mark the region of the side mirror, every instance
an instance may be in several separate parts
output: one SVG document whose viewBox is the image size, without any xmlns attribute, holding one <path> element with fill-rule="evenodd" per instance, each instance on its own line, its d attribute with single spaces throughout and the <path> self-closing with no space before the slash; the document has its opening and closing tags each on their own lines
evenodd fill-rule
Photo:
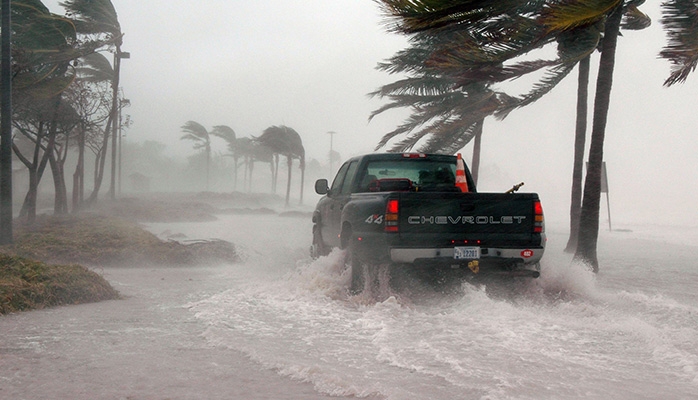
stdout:
<svg viewBox="0 0 698 400">
<path fill-rule="evenodd" d="M 316 193 L 321 195 L 325 195 L 329 193 L 329 187 L 328 180 L 326 179 L 318 179 L 315 183 L 315 191 Z"/>
</svg>

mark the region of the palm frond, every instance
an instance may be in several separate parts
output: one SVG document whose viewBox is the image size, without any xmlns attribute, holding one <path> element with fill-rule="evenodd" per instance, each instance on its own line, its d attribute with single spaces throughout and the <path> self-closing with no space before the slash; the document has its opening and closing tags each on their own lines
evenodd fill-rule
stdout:
<svg viewBox="0 0 698 400">
<path fill-rule="evenodd" d="M 110 82 L 114 77 L 114 70 L 106 57 L 100 53 L 92 53 L 81 58 L 77 70 L 79 77 L 85 81 L 94 83 L 99 82 Z"/>
<path fill-rule="evenodd" d="M 651 18 L 646 14 L 640 11 L 636 5 L 627 5 L 624 9 L 623 19 L 621 24 L 621 28 L 627 30 L 642 30 L 648 28 L 651 24 Z"/>
<path fill-rule="evenodd" d="M 582 26 L 592 25 L 600 21 L 604 20 L 606 16 L 622 3 L 623 0 L 560 0 L 545 7 L 539 18 L 539 22 L 544 26 L 548 32 L 562 32 Z"/>
<path fill-rule="evenodd" d="M 122 34 L 120 25 L 115 8 L 110 0 L 67 0 L 58 4 L 66 9 L 66 15 L 75 19 L 78 32 L 86 34 L 99 33 L 107 33 L 115 37 L 120 38 Z"/>
<path fill-rule="evenodd" d="M 661 22 L 664 26 L 668 39 L 667 44 L 660 53 L 660 57 L 669 60 L 672 65 L 670 75 L 664 82 L 665 87 L 678 83 L 683 83 L 698 65 L 698 29 L 698 4 L 692 0 L 671 0 L 662 3 L 662 17 Z"/>
<path fill-rule="evenodd" d="M 225 125 L 218 125 L 214 126 L 210 134 L 221 138 L 225 140 L 229 144 L 233 144 L 236 139 L 236 134 L 234 130 L 230 127 Z"/>
<path fill-rule="evenodd" d="M 204 142 L 208 143 L 210 139 L 207 129 L 197 122 L 189 120 L 181 128 L 185 134 L 180 138 L 183 139 L 192 140 L 196 142 Z"/>
</svg>

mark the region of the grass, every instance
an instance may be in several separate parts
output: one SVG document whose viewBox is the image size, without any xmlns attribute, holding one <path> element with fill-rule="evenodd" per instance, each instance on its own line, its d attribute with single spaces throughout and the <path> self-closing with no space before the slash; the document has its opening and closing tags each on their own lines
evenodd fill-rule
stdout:
<svg viewBox="0 0 698 400">
<path fill-rule="evenodd" d="M 118 292 L 104 279 L 99 275 L 80 265 L 51 265 L 41 262 L 33 261 L 23 257 L 0 254 L 0 314 L 43 308 L 61 305 L 86 303 L 119 298 Z"/>
</svg>

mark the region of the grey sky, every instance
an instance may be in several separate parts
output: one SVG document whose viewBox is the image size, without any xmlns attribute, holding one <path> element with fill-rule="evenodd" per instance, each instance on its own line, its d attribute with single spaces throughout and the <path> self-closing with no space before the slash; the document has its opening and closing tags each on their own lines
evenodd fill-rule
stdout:
<svg viewBox="0 0 698 400">
<path fill-rule="evenodd" d="M 309 157 L 325 160 L 330 146 L 327 131 L 336 131 L 334 146 L 344 157 L 372 150 L 381 136 L 401 122 L 406 113 L 394 112 L 379 116 L 368 124 L 368 114 L 383 103 L 365 94 L 397 78 L 375 70 L 376 65 L 407 45 L 406 38 L 385 32 L 377 5 L 371 0 L 266 0 L 253 2 L 236 0 L 112 0 L 125 33 L 123 50 L 131 52 L 131 58 L 122 63 L 122 87 L 133 105 L 126 111 L 135 122 L 127 134 L 127 140 L 155 140 L 167 143 L 169 150 L 178 155 L 192 154 L 191 143 L 180 141 L 180 125 L 192 119 L 209 128 L 220 124 L 231 126 L 239 136 L 259 135 L 267 126 L 285 124 L 301 133 Z M 698 76 L 692 75 L 686 84 L 664 89 L 661 84 L 669 73 L 669 63 L 656 57 L 666 40 L 660 23 L 659 2 L 648 2 L 641 8 L 653 18 L 653 26 L 642 32 L 625 32 L 620 40 L 605 150 L 608 167 L 614 220 L 695 225 L 698 176 L 695 99 L 698 88 Z M 576 71 L 548 97 L 524 109 L 516 111 L 503 121 L 486 120 L 483 144 L 483 190 L 504 190 L 516 182 L 525 181 L 524 190 L 539 192 L 546 204 L 546 212 L 564 217 L 569 205 L 576 83 Z M 55 0 L 45 2 L 55 13 L 64 13 Z M 469 145 L 462 151 L 469 160 L 472 150 Z M 595 71 L 598 55 L 591 63 Z"/>
</svg>

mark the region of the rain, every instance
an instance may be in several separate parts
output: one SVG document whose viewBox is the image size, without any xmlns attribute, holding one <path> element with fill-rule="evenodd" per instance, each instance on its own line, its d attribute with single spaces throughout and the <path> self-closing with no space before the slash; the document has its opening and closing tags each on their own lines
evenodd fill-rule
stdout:
<svg viewBox="0 0 698 400">
<path fill-rule="evenodd" d="M 118 200 L 108 202 L 105 188 L 97 211 L 136 220 L 141 228 L 165 242 L 223 241 L 234 244 L 237 262 L 208 261 L 190 265 L 123 263 L 89 266 L 120 292 L 121 299 L 0 315 L 0 397 L 11 399 L 316 399 L 339 398 L 396 399 L 686 399 L 698 397 L 698 268 L 698 225 L 694 206 L 698 198 L 694 100 L 698 82 L 692 74 L 685 83 L 664 88 L 671 65 L 657 56 L 666 42 L 659 3 L 649 2 L 640 8 L 653 19 L 649 29 L 624 32 L 619 41 L 604 152 L 608 175 L 608 196 L 602 196 L 598 248 L 600 273 L 594 274 L 563 251 L 568 238 L 575 112 L 576 72 L 542 99 L 499 120 L 485 120 L 478 191 L 502 192 L 523 181 L 522 192 L 538 192 L 544 209 L 547 243 L 539 278 L 481 284 L 467 281 L 444 288 L 411 277 L 401 290 L 383 287 L 378 297 L 351 293 L 342 249 L 311 259 L 312 213 L 319 197 L 312 188 L 316 179 L 332 179 L 342 162 L 354 156 L 373 152 L 381 137 L 408 118 L 407 110 L 392 110 L 368 120 L 385 102 L 368 94 L 398 78 L 375 68 L 410 43 L 404 36 L 389 32 L 379 6 L 374 1 L 268 0 L 252 2 L 206 0 L 201 2 L 112 0 L 124 35 L 120 85 L 128 106 L 123 109 L 123 159 Z M 225 136 L 213 133 L 221 125 L 233 129 L 237 138 L 260 138 L 269 127 L 291 128 L 302 139 L 303 155 L 273 164 L 273 155 L 253 163 L 232 159 Z M 210 132 L 211 166 L 206 175 L 198 142 L 182 139 L 191 120 Z M 52 214 L 52 181 L 44 177 L 38 214 Z M 16 213 L 26 192 L 25 174 L 14 192 Z M 472 142 L 460 150 L 467 163 L 472 162 Z M 53 13 L 63 13 L 57 1 L 43 1 Z"/>
</svg>

